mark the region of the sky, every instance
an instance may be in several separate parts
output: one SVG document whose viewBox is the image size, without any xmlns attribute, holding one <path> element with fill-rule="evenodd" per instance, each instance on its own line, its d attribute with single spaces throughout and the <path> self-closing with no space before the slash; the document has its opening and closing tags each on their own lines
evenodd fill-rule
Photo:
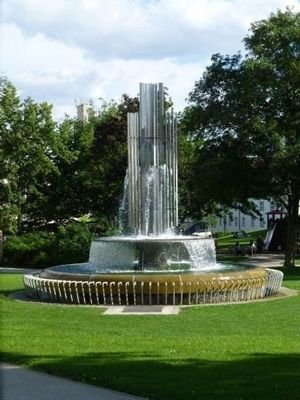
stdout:
<svg viewBox="0 0 300 400">
<path fill-rule="evenodd" d="M 62 119 L 65 113 L 73 117 L 76 113 L 76 103 L 87 102 L 91 99 L 97 104 L 113 99 L 118 101 L 123 93 L 133 96 L 137 95 L 139 88 L 139 82 L 163 82 L 173 100 L 175 110 L 180 111 L 187 105 L 186 100 L 196 81 L 200 79 L 213 53 L 232 54 L 244 49 L 242 40 L 248 34 L 251 23 L 268 17 L 279 9 L 283 10 L 288 6 L 300 12 L 300 0 L 37 0 L 0 0 L 0 74 L 6 76 L 17 88 L 22 99 L 30 95 L 36 102 L 46 101 L 54 105 L 54 116 L 56 120 Z"/>
</svg>

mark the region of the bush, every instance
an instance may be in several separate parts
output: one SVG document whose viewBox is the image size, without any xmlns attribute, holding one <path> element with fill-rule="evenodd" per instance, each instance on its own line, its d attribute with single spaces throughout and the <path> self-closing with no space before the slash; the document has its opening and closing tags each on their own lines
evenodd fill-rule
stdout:
<svg viewBox="0 0 300 400">
<path fill-rule="evenodd" d="M 29 233 L 19 236 L 11 236 L 6 239 L 4 245 L 4 261 L 6 265 L 13 266 L 36 267 L 44 267 L 59 264 L 83 262 L 88 260 L 89 251 L 92 234 L 86 224 L 75 223 L 66 227 L 60 227 L 56 233 L 42 232 Z"/>
<path fill-rule="evenodd" d="M 6 239 L 4 243 L 4 262 L 9 265 L 16 266 L 22 265 L 23 266 L 42 266 L 46 265 L 49 260 L 49 255 L 51 251 L 53 244 L 54 237 L 50 234 L 45 232 L 38 232 L 17 236 L 11 236 Z M 46 259 L 44 258 L 45 264 L 37 261 L 41 253 L 48 255 Z"/>
<path fill-rule="evenodd" d="M 55 244 L 54 248 L 56 252 L 54 259 L 54 264 L 84 262 L 88 260 L 90 246 L 92 235 L 87 225 L 85 224 L 80 224 L 76 223 L 68 226 L 59 228 L 55 238 Z"/>
</svg>

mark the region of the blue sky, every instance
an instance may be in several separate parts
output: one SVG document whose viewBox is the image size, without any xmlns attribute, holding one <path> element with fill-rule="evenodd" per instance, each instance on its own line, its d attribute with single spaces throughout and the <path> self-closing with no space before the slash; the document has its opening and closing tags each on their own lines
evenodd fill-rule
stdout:
<svg viewBox="0 0 300 400">
<path fill-rule="evenodd" d="M 185 100 L 195 83 L 200 78 L 213 53 L 231 54 L 243 49 L 242 39 L 246 36 L 251 22 L 266 18 L 278 9 L 284 10 L 286 6 L 293 7 L 295 11 L 300 11 L 300 0 L 106 0 L 1 0 L 0 73 L 6 75 L 17 87 L 22 97 L 31 96 L 37 101 L 47 101 L 53 104 L 55 117 L 59 120 L 65 113 L 75 115 L 75 101 L 88 101 L 91 97 L 97 104 L 99 97 L 107 100 L 120 98 L 123 92 L 133 96 L 138 93 L 138 82 L 162 82 L 168 87 L 177 111 L 186 105 Z"/>
</svg>

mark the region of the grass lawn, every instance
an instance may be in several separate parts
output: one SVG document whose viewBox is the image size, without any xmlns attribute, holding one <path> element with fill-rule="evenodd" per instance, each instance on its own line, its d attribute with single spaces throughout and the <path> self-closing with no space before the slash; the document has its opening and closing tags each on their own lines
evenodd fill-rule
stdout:
<svg viewBox="0 0 300 400">
<path fill-rule="evenodd" d="M 216 248 L 220 251 L 227 249 L 231 249 L 233 251 L 235 243 L 238 241 L 243 248 L 246 249 L 249 244 L 250 240 L 256 241 L 257 237 L 260 236 L 264 239 L 266 235 L 267 230 L 261 230 L 259 231 L 247 232 L 247 237 L 243 238 L 234 238 L 232 234 L 229 234 L 225 236 L 223 236 L 219 238 L 215 238 Z"/>
<path fill-rule="evenodd" d="M 225 400 L 246 399 L 295 400 L 300 398 L 300 296 L 271 301 L 238 305 L 204 306 L 183 309 L 178 316 L 104 316 L 101 309 L 94 307 L 78 307 L 18 302 L 7 297 L 9 293 L 22 288 L 22 275 L 4 274 L 0 277 L 1 283 L 1 340 L 2 360 L 77 380 L 155 399 L 206 399 L 220 399 Z M 300 290 L 300 267 L 286 273 L 284 286 Z"/>
</svg>

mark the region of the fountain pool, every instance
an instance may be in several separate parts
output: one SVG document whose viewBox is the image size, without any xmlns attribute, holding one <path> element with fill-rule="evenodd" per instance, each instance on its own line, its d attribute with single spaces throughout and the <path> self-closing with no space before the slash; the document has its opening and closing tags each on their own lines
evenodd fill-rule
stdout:
<svg viewBox="0 0 300 400">
<path fill-rule="evenodd" d="M 24 275 L 24 281 L 28 294 L 32 297 L 45 301 L 79 304 L 110 305 L 150 305 L 155 304 L 168 305 L 201 304 L 227 302 L 247 301 L 272 295 L 278 292 L 280 288 L 283 274 L 279 271 L 269 269 L 216 263 L 214 241 L 207 235 L 201 238 L 197 237 L 149 238 L 143 237 L 135 238 L 117 237 L 96 239 L 91 243 L 90 257 L 87 263 L 63 265 L 48 268 L 36 275 Z"/>
<path fill-rule="evenodd" d="M 164 110 L 164 89 L 162 84 L 140 84 L 140 98 L 139 113 L 128 114 L 128 166 L 124 197 L 122 201 L 122 215 L 132 236 L 120 236 L 96 239 L 92 241 L 88 263 L 57 266 L 45 269 L 41 273 L 24 275 L 24 285 L 29 295 L 43 301 L 79 304 L 112 305 L 145 305 L 160 304 L 164 305 L 193 304 L 245 301 L 261 298 L 275 294 L 279 291 L 283 275 L 280 271 L 255 267 L 232 266 L 217 264 L 214 240 L 209 232 L 204 232 L 194 236 L 181 236 L 175 234 L 178 221 L 177 138 L 176 127 L 176 119 L 173 112 L 167 114 Z"/>
</svg>

